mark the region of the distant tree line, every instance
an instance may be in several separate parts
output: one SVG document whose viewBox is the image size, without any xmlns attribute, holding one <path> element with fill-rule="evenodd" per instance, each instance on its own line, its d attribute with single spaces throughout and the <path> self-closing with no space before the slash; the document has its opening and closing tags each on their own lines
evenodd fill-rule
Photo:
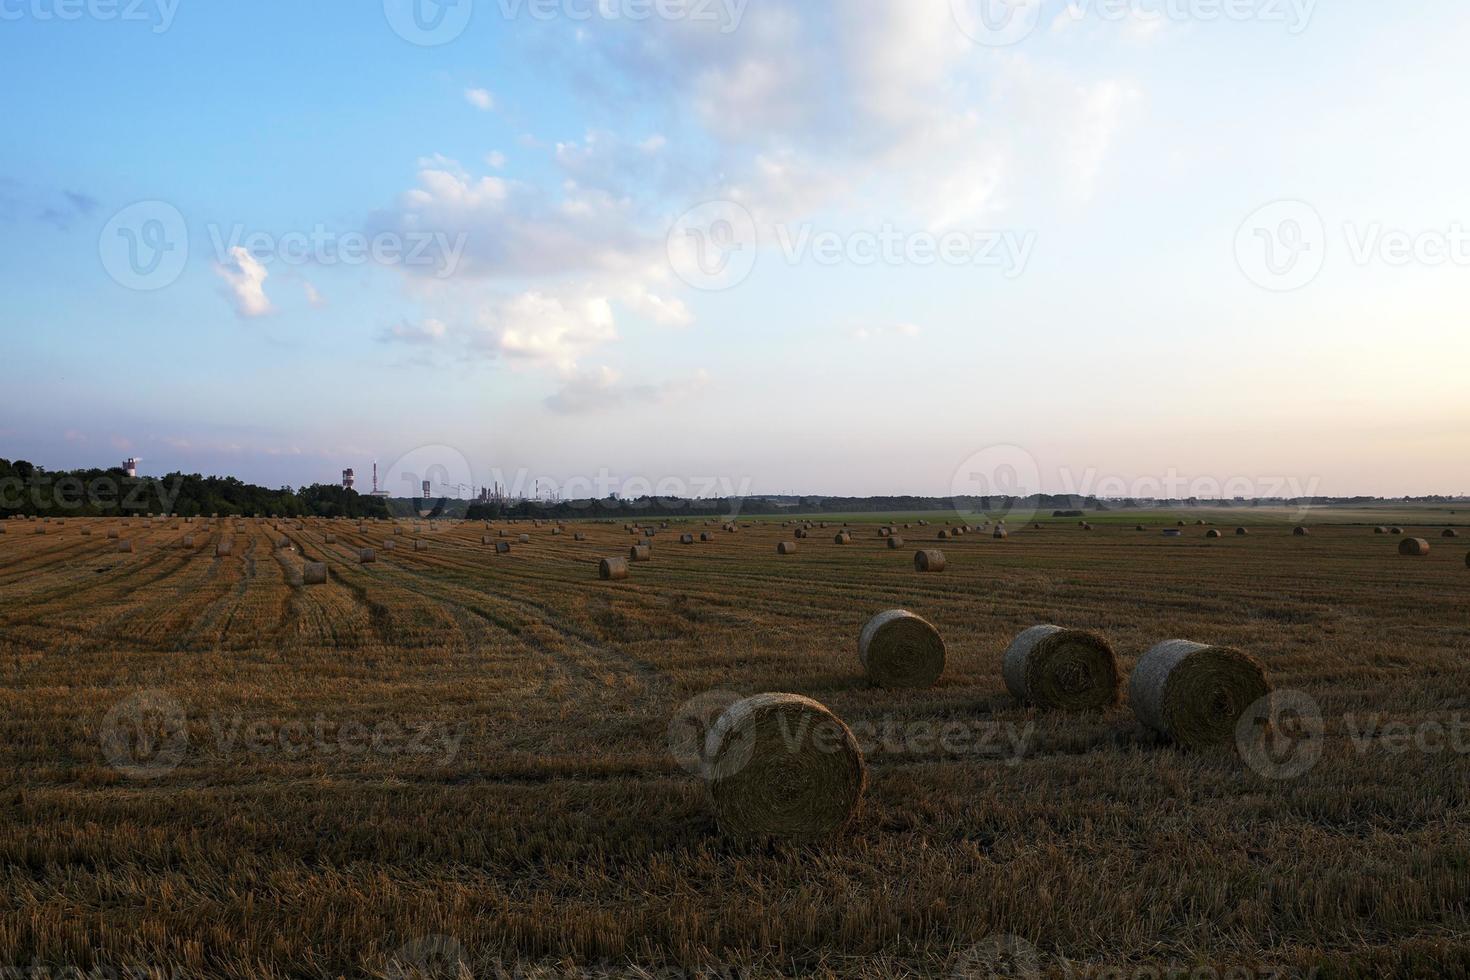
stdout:
<svg viewBox="0 0 1470 980">
<path fill-rule="evenodd" d="M 169 514 L 183 516 L 218 514 L 231 516 L 332 517 L 388 517 L 387 501 L 333 485 L 316 485 L 294 490 L 288 487 L 273 490 L 251 485 L 231 477 L 207 477 L 197 474 L 172 473 L 162 477 L 130 477 L 120 468 L 49 471 L 25 461 L 0 459 L 0 516 L 22 515 L 43 517 Z"/>
<path fill-rule="evenodd" d="M 1035 498 L 1021 499 L 1006 497 L 938 497 L 898 496 L 848 497 L 817 496 L 704 498 L 698 499 L 658 497 L 584 499 L 571 501 L 507 501 L 470 504 L 464 515 L 471 520 L 536 517 L 624 519 L 647 517 L 714 517 L 740 515 L 764 516 L 788 514 L 810 515 L 856 513 L 950 512 L 1001 514 L 1020 507 L 1087 507 L 1105 510 L 1101 502 L 1062 495 L 1042 495 L 1040 505 Z"/>
</svg>

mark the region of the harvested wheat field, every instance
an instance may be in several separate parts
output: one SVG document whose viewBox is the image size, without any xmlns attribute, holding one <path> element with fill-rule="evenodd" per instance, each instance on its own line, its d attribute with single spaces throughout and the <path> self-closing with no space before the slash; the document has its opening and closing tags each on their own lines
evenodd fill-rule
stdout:
<svg viewBox="0 0 1470 980">
<path fill-rule="evenodd" d="M 496 976 L 518 964 L 555 976 L 600 966 L 614 975 L 988 976 L 1001 949 L 1034 976 L 1168 975 L 1202 975 L 1464 976 L 1470 965 L 1470 574 L 1460 547 L 1406 559 L 1364 525 L 1251 524 L 1249 536 L 1165 538 L 1117 520 L 950 537 L 944 575 L 917 574 L 909 549 L 891 550 L 875 528 L 908 516 L 853 519 L 850 545 L 814 534 L 785 556 L 780 521 L 742 520 L 739 534 L 702 535 L 696 547 L 662 547 L 607 581 L 598 563 L 629 548 L 622 525 L 577 523 L 578 539 L 541 526 L 501 554 L 480 524 L 437 524 L 432 548 L 383 550 L 390 524 L 199 521 L 184 525 L 83 519 L 0 537 L 3 760 L 6 779 L 0 936 L 8 962 L 168 976 Z M 1242 758 L 1237 745 L 1186 751 L 1142 724 L 1125 696 L 1094 711 L 1050 711 L 1019 705 L 1002 678 L 1002 658 L 1017 634 L 1040 623 L 1094 632 L 1110 642 L 1125 680 L 1145 650 L 1173 638 L 1245 651 L 1306 718 L 1270 756 Z M 848 819 L 857 769 L 843 769 L 838 815 L 805 821 L 836 832 L 798 841 L 725 832 L 705 792 L 701 735 L 733 701 L 765 692 L 803 695 L 836 714 L 861 748 L 866 783 Z M 943 674 L 929 687 L 878 687 L 866 677 L 858 634 L 875 614 L 906 608 L 934 625 L 944 640 Z M 674 534 L 699 533 L 705 522 L 672 522 Z"/>
</svg>

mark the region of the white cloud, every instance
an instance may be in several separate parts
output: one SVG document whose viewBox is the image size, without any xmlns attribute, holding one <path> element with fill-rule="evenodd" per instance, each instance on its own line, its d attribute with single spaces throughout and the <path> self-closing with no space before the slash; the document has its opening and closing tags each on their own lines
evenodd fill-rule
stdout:
<svg viewBox="0 0 1470 980">
<path fill-rule="evenodd" d="M 260 262 L 244 248 L 237 246 L 229 250 L 229 262 L 215 263 L 215 271 L 228 285 L 233 296 L 237 311 L 240 316 L 250 318 L 264 316 L 275 311 L 263 288 L 269 273 Z"/>
<path fill-rule="evenodd" d="M 314 309 L 321 309 L 326 307 L 327 303 L 313 283 L 309 282 L 304 282 L 303 287 L 306 297 L 309 306 Z"/>
<path fill-rule="evenodd" d="M 593 93 L 612 111 L 587 117 L 656 119 L 658 131 L 616 132 L 593 128 L 567 140 L 520 136 L 516 180 L 499 173 L 507 158 L 498 150 L 482 158 L 489 174 L 476 174 L 443 155 L 421 159 L 415 183 L 373 221 L 385 230 L 431 232 L 465 240 L 456 275 L 439 284 L 416 277 L 413 288 L 432 293 L 442 320 L 466 325 L 432 337 L 389 330 L 389 340 L 451 345 L 558 374 L 564 379 L 552 406 L 560 411 L 635 401 L 649 388 L 582 365 L 619 340 L 617 316 L 633 316 L 663 326 L 688 327 L 695 319 L 668 267 L 666 239 L 672 217 L 710 200 L 735 200 L 751 211 L 763 242 L 774 242 L 773 225 L 821 219 L 828 227 L 869 228 L 892 222 L 908 231 L 994 228 L 1001 215 L 1034 201 L 1049 205 L 1059 189 L 1084 200 L 1094 193 L 1137 91 L 1123 81 L 1080 76 L 1066 63 L 1033 59 L 1037 48 L 984 49 L 961 34 L 945 1 L 862 0 L 816 5 L 807 0 L 766 0 L 749 8 L 738 32 L 687 19 L 627 23 L 600 17 L 575 27 L 581 39 L 573 55 L 551 44 L 547 58 L 575 57 L 577 72 L 609 79 Z M 853 336 L 893 340 L 919 336 L 918 324 L 870 325 Z M 488 90 L 470 89 L 465 98 L 482 110 L 495 107 Z M 569 25 L 551 22 L 537 27 L 564 43 Z"/>
<path fill-rule="evenodd" d="M 656 295 L 639 283 L 631 283 L 625 290 L 621 298 L 623 303 L 630 309 L 662 326 L 687 327 L 694 322 L 693 314 L 682 300 L 671 297 Z"/>
<path fill-rule="evenodd" d="M 469 104 L 483 111 L 490 111 L 494 109 L 495 105 L 494 97 L 488 90 L 481 88 L 470 88 L 465 90 L 464 97 Z"/>
<path fill-rule="evenodd" d="M 456 275 L 467 280 L 497 277 L 556 276 L 596 270 L 621 271 L 634 264 L 646 264 L 662 244 L 638 218 L 635 203 L 605 191 L 568 181 L 552 193 L 533 185 L 493 176 L 472 176 L 456 161 L 435 157 L 421 161 L 417 186 L 403 194 L 393 209 L 374 215 L 373 224 L 403 234 L 426 230 L 456 240 L 463 234 L 464 247 Z"/>
</svg>

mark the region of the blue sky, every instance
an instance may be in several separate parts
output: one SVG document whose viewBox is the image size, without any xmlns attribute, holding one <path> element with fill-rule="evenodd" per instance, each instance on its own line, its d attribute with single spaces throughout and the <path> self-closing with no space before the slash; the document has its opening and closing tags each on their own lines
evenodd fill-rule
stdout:
<svg viewBox="0 0 1470 980">
<path fill-rule="evenodd" d="M 1172 475 L 1241 488 L 1392 494 L 1470 491 L 1466 226 L 1469 8 L 1449 0 L 1387 6 L 1362 0 L 1013 1 L 1007 36 L 980 31 L 983 0 L 668 0 L 658 9 L 643 0 L 393 0 L 356 3 L 0 0 L 0 77 L 8 92 L 0 154 L 0 323 L 9 383 L 0 454 L 62 468 L 143 457 L 145 473 L 184 469 L 294 486 L 431 458 L 461 481 L 721 479 L 760 492 L 945 494 L 963 488 L 973 459 L 1002 460 L 1041 490 L 1135 489 Z M 128 264 L 154 241 L 172 245 L 161 265 Z M 343 260 L 358 242 L 380 249 L 377 260 Z M 949 259 L 925 262 L 925 245 L 949 241 Z"/>
</svg>

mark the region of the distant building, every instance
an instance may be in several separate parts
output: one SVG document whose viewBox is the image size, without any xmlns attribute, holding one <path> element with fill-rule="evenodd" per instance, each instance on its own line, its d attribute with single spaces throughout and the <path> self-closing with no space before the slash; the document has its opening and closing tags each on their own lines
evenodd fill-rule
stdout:
<svg viewBox="0 0 1470 980">
<path fill-rule="evenodd" d="M 345 490 L 353 490 L 355 485 L 355 471 L 351 467 L 342 471 L 342 485 Z"/>
<path fill-rule="evenodd" d="M 431 497 L 431 484 L 429 480 L 424 480 L 422 483 L 422 498 L 426 499 Z"/>
<path fill-rule="evenodd" d="M 124 461 L 123 467 L 127 476 L 134 479 L 137 475 L 138 466 L 140 461 L 139 459 L 130 457 Z"/>
</svg>

